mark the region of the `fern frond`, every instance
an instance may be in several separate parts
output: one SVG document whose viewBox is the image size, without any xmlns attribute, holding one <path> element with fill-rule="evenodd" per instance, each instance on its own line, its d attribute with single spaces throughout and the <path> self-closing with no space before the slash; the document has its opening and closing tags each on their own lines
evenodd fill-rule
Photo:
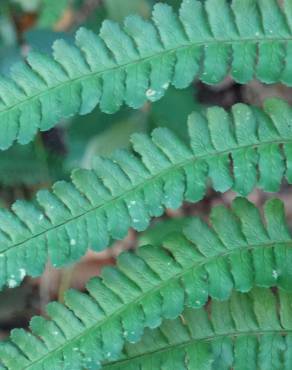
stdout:
<svg viewBox="0 0 292 370">
<path fill-rule="evenodd" d="M 290 358 L 291 354 L 292 328 L 291 309 L 292 295 L 281 291 L 273 295 L 269 290 L 257 288 L 248 294 L 233 293 L 229 301 L 225 302 L 212 301 L 207 309 L 186 309 L 180 317 L 174 321 L 165 321 L 159 329 L 147 331 L 140 343 L 133 345 L 127 345 L 123 355 L 120 360 L 102 367 L 106 370 L 160 370 L 164 369 L 201 370 L 222 369 L 247 370 L 268 369 L 290 370 L 291 366 Z"/>
<path fill-rule="evenodd" d="M 266 83 L 282 82 L 292 86 L 292 8 L 291 1 L 286 1 L 283 9 L 278 5 L 277 0 L 233 0 L 231 6 L 227 0 L 209 0 L 202 2 L 195 0 L 183 0 L 179 16 L 174 13 L 171 7 L 164 4 L 155 4 L 152 15 L 153 21 L 149 22 L 138 16 L 131 16 L 126 19 L 123 28 L 111 21 L 104 21 L 99 36 L 83 28 L 76 33 L 75 47 L 62 40 L 56 41 L 53 46 L 53 58 L 33 51 L 29 54 L 26 63 L 13 65 L 10 79 L 0 78 L 0 149 L 6 149 L 16 140 L 23 145 L 32 140 L 38 130 L 47 130 L 56 124 L 62 118 L 91 112 L 98 103 L 102 111 L 109 113 L 117 111 L 124 102 L 134 108 L 140 108 L 147 100 L 155 101 L 161 98 L 170 84 L 178 88 L 186 88 L 196 77 L 211 85 L 220 82 L 229 72 L 236 81 L 245 83 L 255 77 Z"/>
<path fill-rule="evenodd" d="M 291 291 L 292 283 L 292 241 L 285 220 L 282 203 L 275 199 L 267 202 L 265 206 L 266 227 L 262 222 L 259 212 L 250 202 L 243 198 L 239 198 L 234 201 L 231 211 L 222 206 L 214 208 L 211 216 L 212 228 L 198 218 L 194 218 L 186 228 L 183 234 L 169 236 L 162 247 L 145 246 L 138 248 L 136 254 L 127 252 L 120 255 L 117 262 L 118 268 L 108 267 L 103 270 L 100 278 L 95 278 L 87 284 L 89 295 L 72 290 L 65 295 L 65 306 L 55 302 L 48 305 L 47 312 L 51 320 L 35 317 L 31 323 L 31 334 L 20 329 L 12 330 L 11 340 L 0 345 L 0 358 L 2 363 L 8 370 L 29 369 L 99 369 L 98 364 L 106 360 L 115 360 L 119 357 L 125 341 L 136 343 L 141 337 L 145 327 L 154 328 L 161 324 L 162 318 L 175 319 L 181 314 L 185 306 L 199 308 L 205 305 L 209 297 L 222 301 L 229 299 L 233 289 L 240 292 L 248 292 L 254 287 L 269 287 L 276 286 L 286 291 Z"/>
<path fill-rule="evenodd" d="M 256 185 L 267 191 L 277 191 L 284 176 L 291 184 L 292 180 L 292 108 L 281 100 L 271 100 L 265 103 L 265 112 L 242 104 L 234 105 L 231 115 L 217 107 L 209 109 L 205 116 L 195 113 L 189 119 L 190 147 L 183 143 L 171 132 L 164 128 L 154 130 L 151 138 L 143 134 L 137 134 L 132 137 L 134 153 L 126 151 L 117 151 L 111 159 L 95 158 L 92 170 L 77 170 L 72 173 L 72 183 L 58 181 L 51 192 L 42 189 L 37 195 L 35 205 L 18 200 L 12 207 L 12 212 L 0 210 L 0 287 L 7 283 L 10 287 L 18 284 L 26 274 L 33 276 L 41 274 L 48 257 L 56 268 L 76 261 L 82 257 L 90 245 L 97 252 L 107 247 L 110 243 L 110 238 L 123 239 L 131 226 L 138 231 L 146 230 L 151 217 L 161 216 L 165 208 L 178 208 L 184 200 L 195 202 L 203 198 L 209 177 L 214 189 L 223 192 L 231 188 L 243 196 L 250 193 Z"/>
</svg>

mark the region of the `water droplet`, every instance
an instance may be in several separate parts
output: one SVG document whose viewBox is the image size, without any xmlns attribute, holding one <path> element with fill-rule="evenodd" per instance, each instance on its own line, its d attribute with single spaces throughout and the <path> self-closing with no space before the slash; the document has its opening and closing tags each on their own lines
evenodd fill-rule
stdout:
<svg viewBox="0 0 292 370">
<path fill-rule="evenodd" d="M 151 89 L 148 89 L 146 92 L 146 96 L 149 98 L 154 96 L 156 93 L 156 91 Z"/>
<path fill-rule="evenodd" d="M 8 282 L 8 287 L 13 288 L 17 286 L 17 284 L 16 280 L 12 279 L 9 279 Z"/>
<path fill-rule="evenodd" d="M 19 271 L 20 276 L 21 280 L 25 277 L 26 273 L 26 270 L 22 268 L 20 268 Z"/>
<path fill-rule="evenodd" d="M 272 273 L 273 278 L 276 279 L 277 279 L 279 275 L 277 271 L 275 270 L 273 270 Z"/>
</svg>

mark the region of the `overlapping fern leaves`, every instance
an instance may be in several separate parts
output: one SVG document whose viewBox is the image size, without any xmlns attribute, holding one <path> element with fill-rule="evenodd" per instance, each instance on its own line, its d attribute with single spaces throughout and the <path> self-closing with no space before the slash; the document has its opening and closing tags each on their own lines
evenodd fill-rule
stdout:
<svg viewBox="0 0 292 370">
<path fill-rule="evenodd" d="M 274 369 L 290 370 L 291 366 L 292 335 L 291 306 L 292 298 L 290 294 L 281 291 L 274 295 L 268 289 L 254 289 L 250 294 L 233 293 L 229 302 L 212 301 L 207 309 L 186 309 L 180 317 L 174 321 L 165 321 L 159 329 L 147 331 L 140 343 L 133 345 L 127 345 L 123 355 L 120 360 L 113 363 L 105 364 L 103 369 L 112 370 L 162 370 L 167 369 L 191 370 L 232 369 L 239 370 Z"/>
<path fill-rule="evenodd" d="M 14 329 L 9 340 L 0 344 L 0 370 L 123 369 L 132 370 L 193 369 L 291 369 L 292 310 L 292 239 L 285 221 L 282 203 L 275 199 L 265 204 L 265 223 L 256 208 L 244 198 L 236 198 L 230 211 L 222 206 L 214 208 L 210 218 L 211 227 L 198 218 L 192 219 L 182 233 L 175 233 L 166 238 L 161 247 L 143 246 L 134 253 L 123 253 L 118 258 L 117 267 L 106 267 L 100 277 L 88 281 L 86 294 L 73 290 L 66 292 L 64 305 L 54 302 L 47 306 L 47 318 L 33 317 L 29 331 Z M 257 186 L 266 191 L 277 192 L 283 179 L 292 184 L 292 108 L 282 100 L 273 99 L 266 102 L 263 110 L 242 104 L 235 105 L 229 113 L 218 107 L 208 109 L 205 114 L 193 113 L 189 119 L 189 144 L 185 144 L 167 129 L 155 129 L 151 136 L 137 134 L 132 136 L 132 151 L 118 151 L 109 159 L 96 157 L 91 170 L 77 170 L 72 173 L 72 182 L 57 182 L 51 191 L 41 190 L 33 203 L 17 201 L 10 210 L 0 210 L 0 287 L 18 285 L 26 275 L 39 276 L 49 258 L 55 267 L 61 267 L 76 261 L 90 248 L 99 251 L 111 244 L 111 240 L 123 238 L 131 226 L 139 232 L 147 228 L 151 217 L 161 216 L 165 208 L 178 208 L 185 200 L 195 202 L 203 198 L 209 182 L 217 192 L 232 189 L 241 195 L 247 195 Z M 127 17 L 122 27 L 113 22 L 105 21 L 98 36 L 82 27 L 76 34 L 75 46 L 60 40 L 54 44 L 52 57 L 33 52 L 28 55 L 27 62 L 13 66 L 10 78 L 0 78 L 0 149 L 6 149 L 15 141 L 25 144 L 32 140 L 38 130 L 48 130 L 61 119 L 76 114 L 88 114 L 98 103 L 103 112 L 114 113 L 124 103 L 139 109 L 147 100 L 155 101 L 161 98 L 170 84 L 180 89 L 188 86 L 196 77 L 209 84 L 219 83 L 228 73 L 241 84 L 255 78 L 266 83 L 282 82 L 292 86 L 292 0 L 286 0 L 281 7 L 276 0 L 208 0 L 184 0 L 177 16 L 168 5 L 160 4 L 154 6 L 151 23 L 136 16 Z M 266 288 L 277 287 L 272 292 Z"/>
<path fill-rule="evenodd" d="M 255 77 L 266 83 L 281 82 L 292 86 L 292 0 L 285 0 L 283 9 L 278 5 L 277 0 L 233 0 L 231 5 L 225 0 L 209 0 L 202 2 L 195 0 L 183 0 L 179 15 L 175 14 L 170 7 L 164 4 L 155 5 L 152 16 L 153 22 L 148 22 L 137 16 L 131 16 L 126 19 L 123 28 L 111 21 L 104 21 L 99 36 L 83 28 L 77 31 L 75 45 L 70 45 L 60 39 L 53 44 L 53 58 L 34 51 L 29 54 L 26 63 L 13 65 L 10 79 L 0 78 L 0 149 L 6 149 L 16 140 L 20 143 L 25 144 L 32 140 L 38 130 L 47 130 L 56 124 L 60 119 L 76 114 L 87 114 L 99 103 L 102 111 L 109 113 L 117 111 L 123 103 L 135 108 L 141 107 L 147 100 L 154 101 L 160 99 L 170 83 L 179 88 L 187 87 L 196 76 L 206 83 L 214 84 L 220 82 L 229 72 L 237 82 L 245 83 Z"/>
<path fill-rule="evenodd" d="M 118 268 L 106 267 L 99 278 L 95 278 L 87 284 L 89 295 L 72 290 L 65 295 L 65 306 L 55 302 L 48 305 L 47 310 L 50 320 L 39 317 L 32 318 L 30 334 L 19 328 L 12 331 L 11 340 L 0 345 L 0 357 L 3 367 L 8 370 L 33 369 L 98 369 L 107 360 L 115 361 L 120 357 L 125 341 L 136 342 L 141 338 L 145 327 L 152 328 L 158 327 L 163 319 L 176 319 L 183 311 L 185 306 L 198 309 L 205 305 L 209 297 L 221 301 L 227 300 L 234 290 L 238 292 L 248 292 L 254 287 L 271 287 L 276 286 L 285 291 L 291 291 L 292 283 L 291 263 L 292 259 L 292 241 L 286 223 L 282 203 L 277 200 L 268 201 L 265 206 L 265 226 L 262 221 L 258 210 L 244 198 L 239 198 L 234 201 L 231 211 L 221 206 L 214 209 L 211 215 L 212 228 L 198 218 L 194 218 L 186 228 L 183 234 L 174 234 L 165 241 L 163 247 L 144 246 L 139 248 L 135 254 L 127 252 L 120 255 L 117 262 Z M 285 329 L 291 329 L 291 318 L 286 317 L 287 323 L 281 319 L 284 331 L 280 332 L 280 325 L 274 316 L 274 305 L 272 295 L 257 294 L 255 309 L 258 326 L 249 328 L 259 335 L 264 335 L 261 331 L 270 330 L 270 335 L 263 336 L 262 344 L 265 349 L 273 345 L 284 342 Z M 225 320 L 220 319 L 222 326 L 214 326 L 215 333 L 221 332 L 222 336 L 236 333 L 230 332 L 229 311 L 225 311 Z M 247 328 L 249 323 L 249 303 L 243 300 L 236 309 L 244 309 Z M 204 339 L 204 329 L 198 327 L 198 338 Z M 247 330 L 236 321 L 236 331 Z M 292 308 L 288 300 L 283 308 L 284 312 Z M 227 337 L 225 346 L 229 350 L 232 343 Z M 183 344 L 180 350 L 186 351 Z M 215 307 L 222 304 L 213 303 Z M 231 305 L 235 302 L 231 299 Z"/>
<path fill-rule="evenodd" d="M 49 257 L 55 267 L 60 267 L 78 260 L 89 247 L 99 252 L 110 244 L 111 238 L 123 239 L 131 226 L 139 232 L 147 228 L 150 218 L 159 216 L 164 212 L 164 208 L 178 208 L 184 200 L 195 202 L 203 198 L 209 178 L 214 189 L 222 192 L 232 188 L 243 196 L 250 193 L 256 185 L 267 191 L 277 191 L 283 178 L 292 183 L 292 111 L 290 106 L 281 100 L 271 100 L 266 102 L 264 111 L 241 104 L 235 105 L 230 114 L 218 107 L 208 109 L 206 115 L 194 113 L 189 120 L 190 146 L 186 145 L 167 129 L 155 129 L 151 138 L 143 134 L 137 134 L 132 137 L 133 152 L 123 151 L 116 152 L 111 159 L 95 158 L 92 170 L 77 170 L 72 173 L 72 183 L 59 182 L 54 185 L 52 192 L 41 190 L 37 195 L 36 204 L 18 201 L 12 206 L 12 212 L 1 209 L 0 214 L 0 285 L 16 286 L 26 274 L 33 276 L 40 276 Z"/>
</svg>

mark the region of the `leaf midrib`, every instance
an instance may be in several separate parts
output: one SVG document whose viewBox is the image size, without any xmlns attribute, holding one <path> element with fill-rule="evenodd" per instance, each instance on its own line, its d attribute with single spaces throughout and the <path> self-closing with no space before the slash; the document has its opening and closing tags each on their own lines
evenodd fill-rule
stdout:
<svg viewBox="0 0 292 370">
<path fill-rule="evenodd" d="M 121 200 L 126 197 L 133 192 L 141 190 L 149 183 L 161 177 L 162 178 L 171 172 L 181 168 L 193 162 L 203 160 L 201 161 L 207 160 L 215 156 L 221 156 L 239 151 L 244 149 L 253 148 L 257 148 L 263 145 L 267 145 L 274 144 L 283 145 L 292 143 L 292 138 L 288 140 L 274 140 L 264 141 L 254 144 L 238 146 L 232 149 L 228 149 L 223 151 L 215 151 L 209 154 L 200 155 L 195 155 L 178 163 L 174 164 L 170 162 L 170 166 L 166 169 L 163 170 L 158 174 L 151 176 L 147 179 L 127 190 L 121 194 L 114 197 L 108 201 L 91 209 L 73 217 L 65 221 L 53 226 L 26 239 L 20 242 L 13 244 L 0 252 L 0 257 L 6 253 L 10 250 L 19 247 L 25 247 L 25 244 L 30 241 L 48 233 L 53 230 L 56 230 L 71 222 L 80 218 L 92 212 L 108 207 L 113 203 L 117 201 Z M 81 193 L 87 199 L 85 194 Z"/>
<path fill-rule="evenodd" d="M 181 49 L 207 45 L 218 44 L 229 44 L 250 42 L 250 43 L 273 42 L 287 42 L 292 41 L 292 37 L 269 37 L 269 35 L 265 35 L 265 38 L 245 38 L 240 36 L 239 35 L 240 39 L 218 39 L 202 41 L 196 41 L 198 42 L 191 41 L 187 42 L 187 44 L 168 49 L 166 48 L 161 51 L 146 57 L 142 57 L 130 62 L 120 64 L 110 67 L 104 69 L 99 71 L 90 71 L 89 73 L 85 73 L 80 76 L 75 78 L 71 78 L 68 75 L 68 80 L 47 88 L 44 90 L 21 99 L 17 102 L 0 111 L 0 113 L 6 113 L 11 110 L 25 104 L 29 101 L 42 96 L 54 90 L 67 85 L 90 78 L 97 77 L 105 73 L 119 69 L 124 69 L 130 66 L 141 63 L 145 62 L 152 59 L 152 58 L 156 58 L 168 53 L 173 53 Z M 20 87 L 21 91 L 26 95 L 25 91 Z M 90 68 L 89 64 L 88 66 L 89 70 Z M 66 75 L 67 73 L 65 69 Z"/>
<path fill-rule="evenodd" d="M 141 295 L 130 302 L 121 306 L 117 311 L 111 314 L 92 326 L 86 329 L 57 348 L 49 352 L 44 356 L 40 358 L 29 363 L 23 370 L 28 369 L 32 366 L 45 360 L 56 353 L 62 350 L 68 346 L 72 346 L 72 343 L 79 340 L 83 337 L 86 337 L 90 332 L 95 330 L 102 326 L 105 323 L 113 319 L 123 313 L 123 311 L 127 310 L 129 306 L 138 304 L 142 300 L 147 299 L 148 294 L 150 296 L 154 294 L 158 291 L 162 289 L 173 281 L 176 281 L 182 277 L 190 271 L 200 268 L 205 265 L 219 258 L 223 258 L 233 254 L 234 253 L 238 253 L 244 250 L 253 250 L 259 248 L 272 248 L 276 246 L 288 246 L 292 247 L 292 239 L 284 241 L 272 241 L 268 243 L 253 244 L 241 246 L 237 246 L 236 248 L 227 250 L 214 256 L 204 258 L 204 261 L 196 262 L 192 265 L 175 274 L 170 278 L 166 280 L 162 280 L 161 283 L 145 292 L 140 291 L 143 293 Z M 275 280 L 275 286 L 277 281 Z"/>
</svg>

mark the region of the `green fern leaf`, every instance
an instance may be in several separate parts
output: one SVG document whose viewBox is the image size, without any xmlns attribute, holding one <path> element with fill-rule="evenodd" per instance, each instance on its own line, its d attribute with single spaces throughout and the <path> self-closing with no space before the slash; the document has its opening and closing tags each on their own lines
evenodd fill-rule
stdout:
<svg viewBox="0 0 292 370">
<path fill-rule="evenodd" d="M 91 112 L 98 103 L 102 111 L 112 113 L 118 110 L 124 102 L 135 109 L 141 107 L 147 100 L 155 101 L 161 98 L 170 84 L 178 88 L 186 88 L 196 76 L 206 83 L 213 84 L 220 82 L 230 71 L 233 78 L 240 83 L 245 83 L 255 77 L 266 83 L 282 82 L 292 86 L 292 20 L 291 1 L 287 1 L 282 9 L 275 0 L 234 0 L 231 5 L 225 0 L 209 0 L 202 2 L 195 0 L 183 0 L 178 17 L 167 4 L 155 4 L 152 15 L 153 21 L 149 22 L 135 15 L 126 18 L 123 28 L 111 21 L 104 21 L 99 36 L 83 28 L 77 32 L 75 46 L 67 43 L 63 40 L 56 41 L 53 46 L 53 58 L 33 51 L 29 54 L 26 63 L 17 64 L 12 67 L 11 78 L 0 78 L 0 149 L 6 149 L 16 140 L 23 145 L 32 140 L 38 130 L 48 130 L 60 120 L 78 113 L 85 114 Z"/>
<path fill-rule="evenodd" d="M 292 180 L 292 108 L 281 100 L 271 100 L 266 103 L 264 111 L 241 104 L 235 105 L 230 115 L 220 107 L 210 108 L 205 116 L 195 113 L 189 119 L 190 147 L 183 143 L 171 132 L 164 128 L 154 130 L 151 138 L 143 134 L 137 134 L 132 137 L 134 153 L 126 151 L 117 151 L 111 159 L 95 158 L 92 170 L 77 170 L 72 173 L 72 183 L 60 181 L 55 184 L 52 192 L 45 190 L 38 191 L 36 204 L 17 201 L 12 207 L 12 212 L 0 210 L 0 285 L 16 286 L 26 274 L 36 276 L 41 275 L 48 257 L 55 267 L 65 266 L 80 259 L 85 253 L 89 246 L 98 252 L 109 245 L 111 239 L 123 239 L 131 226 L 138 231 L 145 230 L 148 226 L 150 219 L 161 215 L 165 208 L 179 208 L 184 200 L 195 202 L 203 198 L 209 177 L 215 190 L 223 192 L 231 188 L 242 195 L 247 195 L 257 185 L 266 191 L 277 191 L 284 176 L 291 184 Z"/>
<path fill-rule="evenodd" d="M 158 370 L 167 369 L 198 370 L 225 369 L 246 370 L 269 369 L 289 370 L 291 366 L 289 359 L 291 352 L 292 329 L 291 312 L 292 295 L 281 291 L 274 295 L 269 290 L 257 288 L 248 294 L 233 293 L 229 301 L 225 302 L 211 301 L 208 310 L 202 308 L 197 310 L 189 309 L 185 310 L 179 319 L 165 321 L 159 329 L 147 331 L 140 343 L 133 345 L 127 345 L 120 360 L 103 366 L 104 370 L 148 370 L 153 369 Z"/>
<path fill-rule="evenodd" d="M 101 278 L 93 278 L 87 285 L 89 295 L 71 290 L 65 296 L 65 306 L 56 302 L 48 304 L 47 311 L 50 321 L 36 316 L 31 323 L 31 334 L 20 329 L 12 330 L 11 340 L 0 345 L 0 358 L 2 363 L 8 370 L 29 369 L 99 369 L 101 363 L 107 360 L 118 360 L 125 341 L 134 343 L 140 340 L 145 327 L 152 328 L 158 327 L 163 319 L 175 319 L 183 312 L 184 306 L 200 308 L 205 305 L 209 297 L 222 301 L 228 300 L 233 290 L 240 292 L 249 292 L 254 286 L 263 287 L 277 286 L 286 291 L 291 291 L 292 283 L 292 241 L 285 220 L 282 203 L 275 199 L 267 202 L 265 206 L 266 227 L 262 222 L 259 211 L 244 198 L 237 198 L 234 202 L 231 211 L 222 206 L 214 207 L 211 217 L 212 228 L 198 218 L 194 218 L 185 229 L 184 234 L 176 234 L 169 236 L 162 247 L 143 246 L 138 249 L 136 254 L 127 252 L 120 255 L 117 262 L 118 268 L 107 267 L 102 271 Z"/>
</svg>

